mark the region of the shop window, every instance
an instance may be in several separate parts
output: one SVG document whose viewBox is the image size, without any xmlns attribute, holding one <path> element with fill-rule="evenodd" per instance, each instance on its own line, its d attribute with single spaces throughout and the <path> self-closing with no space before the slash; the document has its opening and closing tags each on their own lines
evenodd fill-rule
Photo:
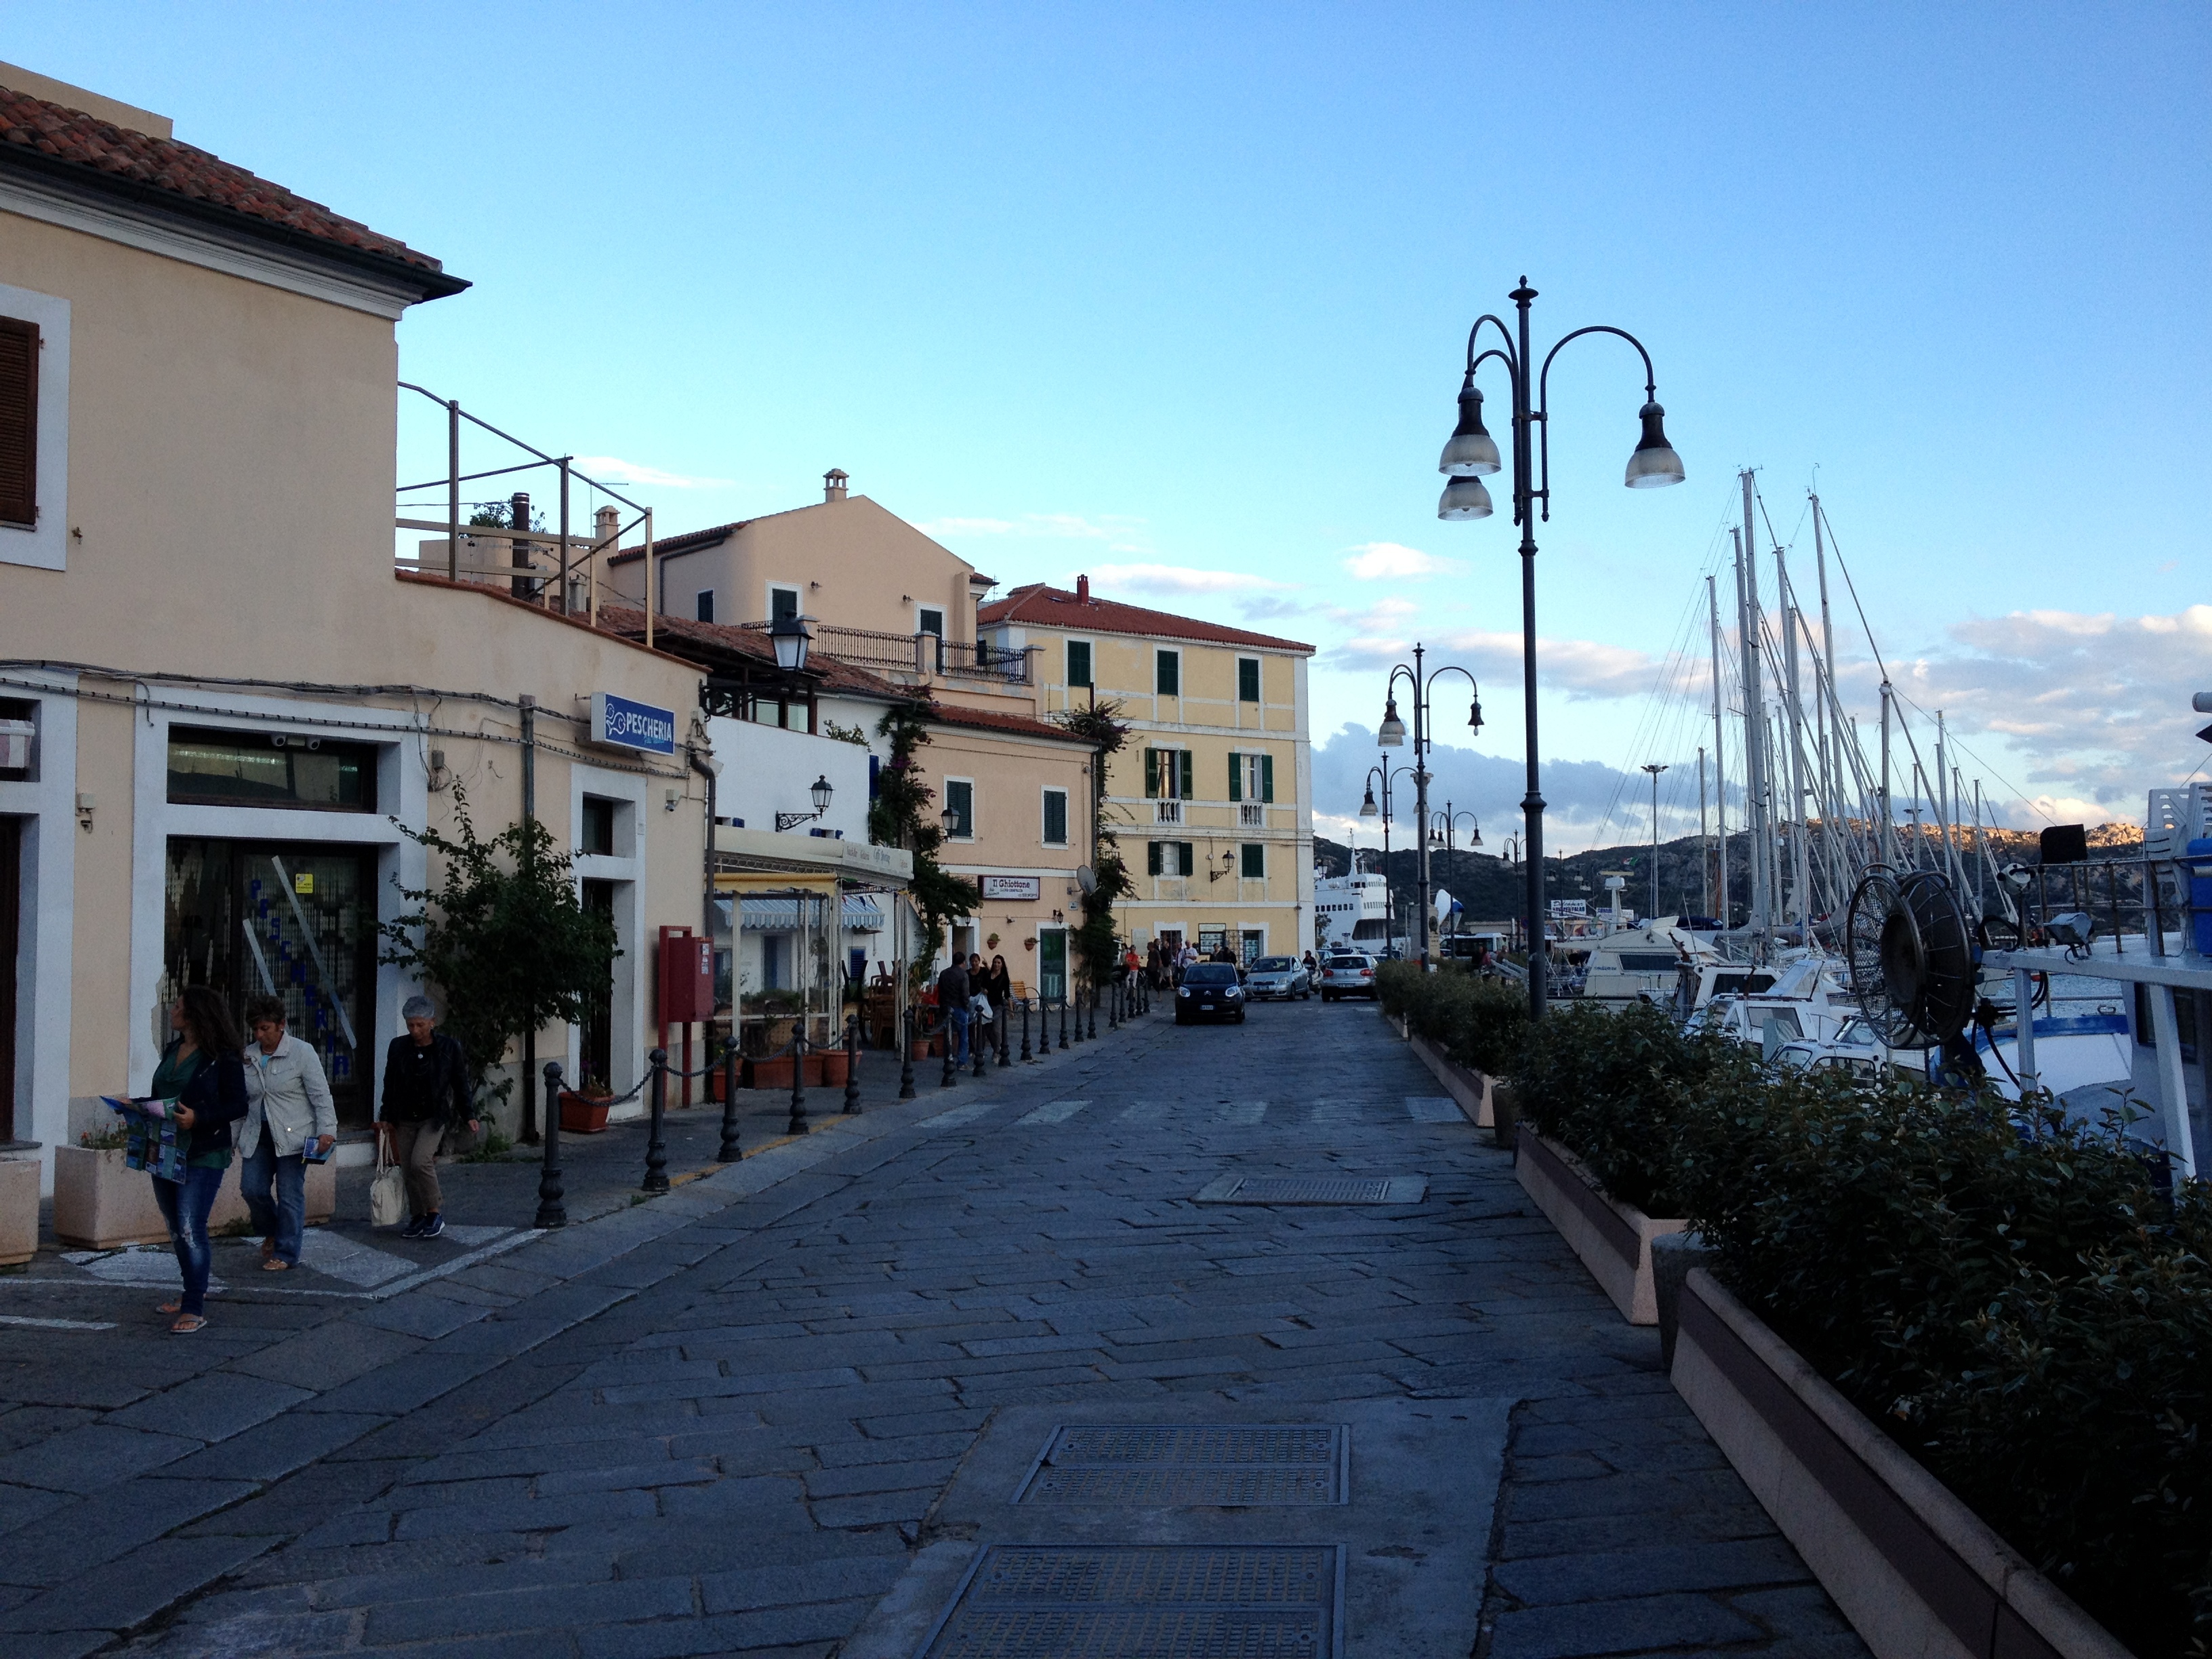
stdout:
<svg viewBox="0 0 2212 1659">
<path fill-rule="evenodd" d="M 1091 687 L 1093 684 L 1091 641 L 1069 641 L 1066 644 L 1066 684 L 1071 687 Z"/>
<path fill-rule="evenodd" d="M 1158 649 L 1156 653 L 1156 693 L 1160 696 L 1180 696 L 1180 652 L 1173 649 Z"/>
<path fill-rule="evenodd" d="M 1240 874 L 1243 878 L 1264 879 L 1266 875 L 1264 844 L 1247 843 L 1240 847 Z"/>
<path fill-rule="evenodd" d="M 167 798 L 171 803 L 270 806 L 307 810 L 365 812 L 375 811 L 375 750 L 372 746 L 280 732 L 263 734 L 172 726 L 169 738 Z"/>
<path fill-rule="evenodd" d="M 1065 789 L 1048 788 L 1043 793 L 1043 842 L 1047 846 L 1065 847 L 1068 842 L 1068 794 Z"/>
<path fill-rule="evenodd" d="M 1258 704 L 1261 701 L 1261 664 L 1258 659 L 1241 658 L 1237 660 L 1238 695 L 1240 702 Z"/>
<path fill-rule="evenodd" d="M 618 803 L 613 799 L 586 795 L 583 799 L 579 852 L 586 855 L 614 856 L 616 852 L 616 830 Z"/>
</svg>

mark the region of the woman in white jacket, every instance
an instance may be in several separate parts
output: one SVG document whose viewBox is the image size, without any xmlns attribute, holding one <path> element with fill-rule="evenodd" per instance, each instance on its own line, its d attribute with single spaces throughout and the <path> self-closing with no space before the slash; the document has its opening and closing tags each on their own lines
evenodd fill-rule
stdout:
<svg viewBox="0 0 2212 1659">
<path fill-rule="evenodd" d="M 286 1006 L 276 996 L 263 995 L 250 1000 L 245 1011 L 253 1040 L 246 1048 L 244 1069 L 249 1109 L 236 1138 L 242 1159 L 240 1182 L 253 1228 L 263 1236 L 264 1271 L 281 1272 L 299 1265 L 305 1221 L 305 1156 L 311 1146 L 318 1158 L 326 1156 L 336 1140 L 337 1125 L 332 1098 L 319 1059 L 313 1047 L 286 1034 Z"/>
</svg>

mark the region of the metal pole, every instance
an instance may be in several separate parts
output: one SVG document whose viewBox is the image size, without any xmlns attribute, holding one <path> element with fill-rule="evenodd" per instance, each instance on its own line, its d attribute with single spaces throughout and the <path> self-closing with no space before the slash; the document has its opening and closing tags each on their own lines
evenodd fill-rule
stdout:
<svg viewBox="0 0 2212 1659">
<path fill-rule="evenodd" d="M 1892 787 L 1891 718 L 1893 692 L 1890 682 L 1885 678 L 1881 687 L 1881 714 L 1880 811 L 1878 857 L 1886 862 L 1895 863 L 1894 837 L 1893 833 Z"/>
<path fill-rule="evenodd" d="M 556 1061 L 548 1061 L 543 1069 L 544 1109 L 546 1127 L 544 1138 L 538 1208 L 532 1225 L 544 1230 L 567 1225 L 558 1141 L 558 1103 L 562 1080 L 562 1066 Z"/>
<path fill-rule="evenodd" d="M 535 756 L 534 727 L 537 699 L 526 693 L 520 697 L 522 817 L 526 832 L 535 818 Z M 521 1076 L 526 1080 L 521 1138 L 526 1145 L 538 1139 L 537 1103 L 526 1081 L 537 1073 L 536 1047 L 537 1031 L 533 1024 L 522 1032 L 523 1056 Z"/>
<path fill-rule="evenodd" d="M 647 508 L 644 514 L 643 575 L 643 608 L 645 611 L 645 646 L 649 650 L 653 648 L 656 599 L 653 556 L 653 520 L 652 508 Z"/>
<path fill-rule="evenodd" d="M 1524 672 L 1524 713 L 1527 786 L 1523 801 L 1527 885 L 1528 992 L 1532 1020 L 1541 1021 L 1547 1000 L 1548 955 L 1544 928 L 1545 899 L 1542 816 L 1545 807 L 1540 787 L 1534 559 L 1538 550 L 1533 533 L 1535 494 L 1533 475 L 1533 417 L 1531 398 L 1530 303 L 1537 295 L 1523 278 L 1510 295 L 1518 307 L 1518 346 L 1514 377 L 1514 422 L 1515 512 L 1522 533 L 1521 542 Z"/>
<path fill-rule="evenodd" d="M 1007 1003 L 999 1007 L 994 1025 L 998 1038 L 997 1048 L 997 1063 L 1002 1069 L 1012 1066 L 1011 1050 L 1012 998 Z"/>
<path fill-rule="evenodd" d="M 802 1013 L 802 1024 L 792 1041 L 792 1087 L 789 1118 L 786 1133 L 795 1137 L 810 1133 L 804 1089 L 805 1060 L 808 1045 Z"/>
<path fill-rule="evenodd" d="M 1064 989 L 1060 1003 L 1060 1025 L 1059 1042 L 1060 1049 L 1064 1052 L 1069 1044 L 1067 1017 L 1069 999 L 1067 989 Z M 1067 982 L 1072 988 L 1072 979 Z"/>
<path fill-rule="evenodd" d="M 459 580 L 458 557 L 460 540 L 459 485 L 460 416 L 459 400 L 447 400 L 448 416 L 449 477 L 448 481 L 448 580 Z"/>
<path fill-rule="evenodd" d="M 1705 750 L 1701 745 L 1698 750 L 1698 796 L 1700 819 L 1701 908 L 1704 915 L 1711 916 L 1712 893 L 1706 790 Z"/>
<path fill-rule="evenodd" d="M 913 1066 L 913 1049 L 915 1040 L 915 1011 L 909 1006 L 895 1023 L 894 1028 L 901 1041 L 901 1070 L 899 1099 L 912 1099 L 917 1096 Z"/>
<path fill-rule="evenodd" d="M 649 1194 L 665 1193 L 671 1187 L 665 1170 L 666 1157 L 664 1136 L 667 1053 L 664 1048 L 655 1048 L 647 1057 L 651 1071 L 650 1096 L 650 1130 L 646 1172 L 641 1190 Z"/>
<path fill-rule="evenodd" d="M 1024 1063 L 1030 1063 L 1033 1058 L 1030 1032 L 1030 1016 L 1031 999 L 1024 997 L 1016 1000 L 1020 1003 L 1022 1019 L 1022 1041 L 1020 1058 Z"/>
<path fill-rule="evenodd" d="M 1087 986 L 1088 1040 L 1094 1041 L 1097 1040 L 1097 1017 L 1099 997 L 1098 988 L 1094 984 Z"/>
<path fill-rule="evenodd" d="M 952 1087 L 957 1079 L 954 1055 L 954 1027 L 949 1011 L 940 1008 L 941 1023 L 940 1041 L 943 1052 L 940 1088 Z"/>
<path fill-rule="evenodd" d="M 1419 962 L 1425 971 L 1432 957 L 1431 873 L 1428 847 L 1430 822 L 1426 793 L 1428 777 L 1424 757 L 1425 740 L 1425 706 L 1429 690 L 1424 677 L 1424 648 L 1418 641 L 1414 648 L 1413 696 L 1414 781 L 1417 799 L 1416 877 L 1419 909 Z"/>
<path fill-rule="evenodd" d="M 723 1056 L 723 1112 L 717 1161 L 726 1164 L 740 1161 L 743 1155 L 740 1143 L 738 1094 L 739 1061 L 733 1014 L 732 1033 L 725 1046 Z"/>
<path fill-rule="evenodd" d="M 844 1091 L 842 1109 L 845 1115 L 860 1115 L 860 1096 L 858 1075 L 860 1050 L 859 1018 L 856 1013 L 848 1016 L 846 1034 L 847 1077 Z"/>
<path fill-rule="evenodd" d="M 1719 626 L 1715 576 L 1708 575 L 1713 696 L 1715 810 L 1717 830 L 1719 918 L 1723 932 L 1729 927 L 1730 908 L 1728 835 L 1725 815 L 1724 732 Z"/>
<path fill-rule="evenodd" d="M 1650 776 L 1652 797 L 1652 860 L 1650 881 L 1650 908 L 1647 915 L 1647 921 L 1656 921 L 1660 913 L 1658 861 L 1660 842 L 1658 793 L 1659 775 L 1668 768 L 1664 764 L 1646 763 L 1641 768 Z"/>
<path fill-rule="evenodd" d="M 560 568 L 559 613 L 565 616 L 570 612 L 569 598 L 571 555 L 569 489 L 569 458 L 564 456 L 559 463 Z"/>
<path fill-rule="evenodd" d="M 1747 781 L 1752 841 L 1752 924 L 1762 938 L 1769 927 L 1774 897 L 1769 805 L 1766 796 L 1769 780 L 1763 726 L 1765 716 L 1762 676 L 1759 662 L 1759 606 L 1753 534 L 1753 483 L 1750 471 L 1741 473 L 1743 521 L 1738 544 L 1743 630 L 1744 696 L 1747 758 Z"/>
</svg>

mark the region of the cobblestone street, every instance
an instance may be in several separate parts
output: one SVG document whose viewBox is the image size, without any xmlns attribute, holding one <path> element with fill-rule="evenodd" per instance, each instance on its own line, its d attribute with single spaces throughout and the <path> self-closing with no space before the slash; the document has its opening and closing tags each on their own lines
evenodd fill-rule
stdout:
<svg viewBox="0 0 2212 1659">
<path fill-rule="evenodd" d="M 771 1146 L 775 1105 L 747 1115 L 748 1158 L 632 1206 L 613 1177 L 565 1231 L 508 1234 L 535 1181 L 511 1166 L 456 1166 L 454 1213 L 499 1227 L 483 1258 L 389 1291 L 217 1296 L 204 1334 L 167 1337 L 141 1285 L 35 1271 L 0 1283 L 0 1649 L 21 1659 L 126 1650 L 162 1655 L 659 1656 L 1121 1652 L 1041 1613 L 994 1648 L 945 1609 L 981 1607 L 1011 1580 L 978 1553 L 1079 1546 L 1339 1551 L 1334 1631 L 1307 1653 L 1572 1656 L 1695 1650 L 1838 1656 L 1864 1652 L 1662 1376 L 1655 1332 L 1626 1327 L 1515 1182 L 1510 1158 L 1461 1117 L 1368 1006 L 1258 1006 L 1242 1027 L 1179 1030 L 1162 1013 L 1095 1042 L 946 1089 L 923 1066 L 918 1100 L 897 1103 L 879 1075 L 857 1118 L 811 1095 L 818 1132 Z M 1031 1498 L 1073 1454 L 1060 1425 L 1103 1425 L 1161 1437 L 1306 1424 L 1340 1432 L 1313 1468 L 1349 1488 L 1329 1498 L 1177 1498 L 1172 1468 L 1146 1498 Z M 1416 1202 L 1237 1202 L 1231 1177 L 1332 1182 L 1308 1198 L 1365 1198 L 1351 1182 L 1425 1182 Z"/>
</svg>

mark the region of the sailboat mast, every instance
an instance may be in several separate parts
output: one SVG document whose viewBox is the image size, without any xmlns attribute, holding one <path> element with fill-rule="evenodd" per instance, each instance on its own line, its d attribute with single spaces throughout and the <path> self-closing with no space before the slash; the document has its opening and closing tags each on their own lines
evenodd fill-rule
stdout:
<svg viewBox="0 0 2212 1659">
<path fill-rule="evenodd" d="M 1896 851 L 1893 830 L 1891 728 L 1893 687 L 1886 677 L 1881 686 L 1881 777 L 1879 794 L 1880 820 L 1878 833 L 1878 858 L 1884 862 L 1896 864 Z"/>
<path fill-rule="evenodd" d="M 1742 523 L 1737 542 L 1737 562 L 1742 602 L 1743 689 L 1747 735 L 1747 782 L 1751 830 L 1751 923 L 1755 934 L 1764 937 L 1769 927 L 1773 890 L 1766 789 L 1767 758 L 1760 735 L 1764 717 L 1764 702 L 1759 662 L 1758 579 L 1753 537 L 1753 475 L 1749 469 L 1741 471 Z"/>
<path fill-rule="evenodd" d="M 1778 545 L 1774 550 L 1778 582 L 1778 606 L 1784 623 L 1787 708 L 1790 800 L 1784 818 L 1793 825 L 1792 897 L 1794 912 L 1801 923 L 1810 917 L 1808 828 L 1805 809 L 1804 713 L 1801 693 L 1798 638 L 1800 616 L 1789 580 L 1784 550 Z"/>
<path fill-rule="evenodd" d="M 1721 666 L 1721 632 L 1718 620 L 1716 576 L 1708 574 L 1713 705 L 1714 739 L 1715 809 L 1718 831 L 1718 916 L 1724 930 L 1729 924 L 1729 884 L 1728 845 L 1725 813 L 1724 732 Z"/>
<path fill-rule="evenodd" d="M 1700 821 L 1699 838 L 1701 858 L 1701 914 L 1711 917 L 1712 893 L 1710 854 L 1711 851 L 1706 802 L 1706 750 L 1701 746 L 1698 750 L 1698 798 Z"/>
</svg>

